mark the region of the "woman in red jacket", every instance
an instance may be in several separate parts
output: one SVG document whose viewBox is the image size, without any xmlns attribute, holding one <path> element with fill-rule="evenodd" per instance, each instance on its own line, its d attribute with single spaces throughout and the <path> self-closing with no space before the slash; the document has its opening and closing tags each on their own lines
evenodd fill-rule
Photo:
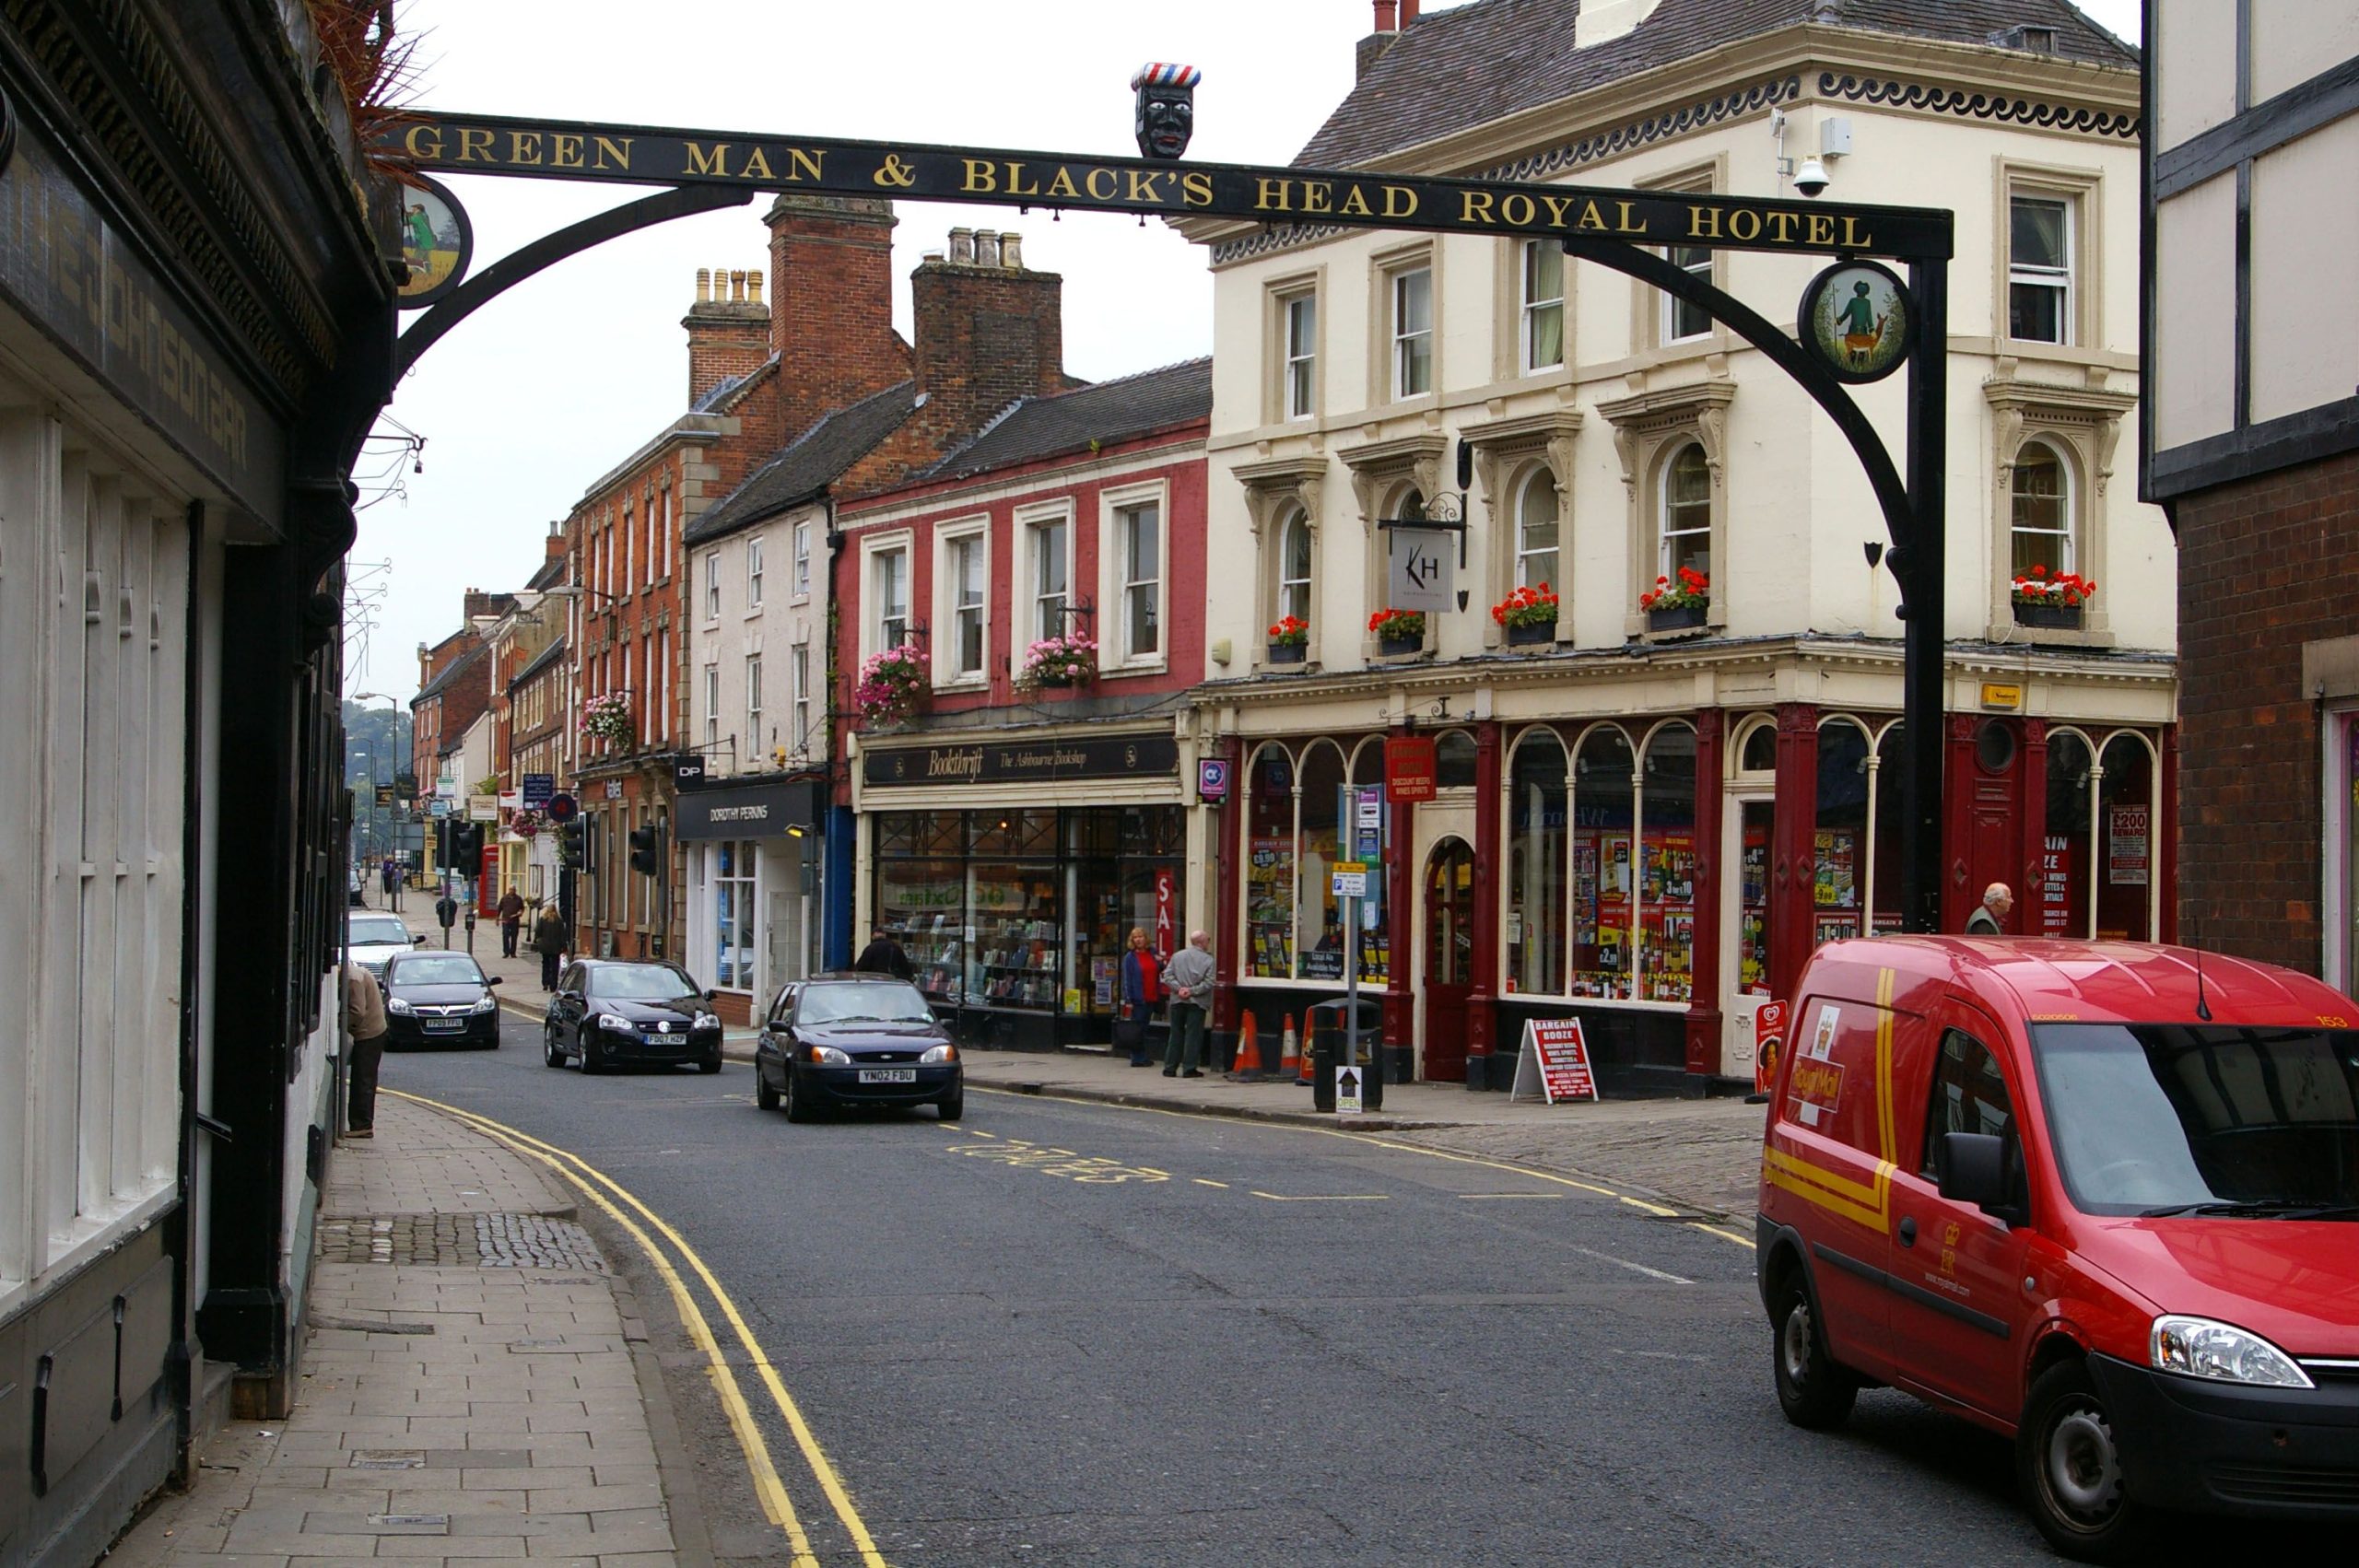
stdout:
<svg viewBox="0 0 2359 1568">
<path fill-rule="evenodd" d="M 1129 937 L 1129 947 L 1121 965 L 1121 1007 L 1117 1044 L 1128 1046 L 1130 1066 L 1142 1068 L 1150 1064 L 1147 1053 L 1147 1023 L 1162 998 L 1158 961 L 1149 946 L 1144 928 L 1133 928 Z"/>
</svg>

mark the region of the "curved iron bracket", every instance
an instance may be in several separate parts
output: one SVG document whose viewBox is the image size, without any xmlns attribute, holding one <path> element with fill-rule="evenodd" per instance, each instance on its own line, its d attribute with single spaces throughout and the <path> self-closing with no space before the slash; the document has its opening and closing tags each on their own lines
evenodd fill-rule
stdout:
<svg viewBox="0 0 2359 1568">
<path fill-rule="evenodd" d="M 708 187 L 675 187 L 596 215 L 540 238 L 485 269 L 428 311 L 401 334 L 396 345 L 390 385 L 397 385 L 423 353 L 466 317 L 510 288 L 558 262 L 607 240 L 674 219 L 745 205 L 757 193 L 750 190 Z"/>
</svg>

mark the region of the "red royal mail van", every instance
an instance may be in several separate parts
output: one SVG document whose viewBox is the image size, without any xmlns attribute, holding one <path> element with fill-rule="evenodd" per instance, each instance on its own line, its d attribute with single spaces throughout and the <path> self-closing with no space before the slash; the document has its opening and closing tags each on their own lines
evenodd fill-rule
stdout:
<svg viewBox="0 0 2359 1568">
<path fill-rule="evenodd" d="M 2064 1553 L 2096 1562 L 2134 1556 L 2166 1507 L 2359 1522 L 2359 1006 L 2313 978 L 2272 966 L 2142 943 L 1888 936 L 1822 947 L 1801 976 L 1766 1129 L 1760 1190 L 1758 1283 L 1773 1324 L 1775 1388 L 1790 1420 L 1809 1428 L 1841 1422 L 1862 1384 L 1887 1384 L 2015 1439 L 2020 1488 L 2043 1534 Z"/>
</svg>

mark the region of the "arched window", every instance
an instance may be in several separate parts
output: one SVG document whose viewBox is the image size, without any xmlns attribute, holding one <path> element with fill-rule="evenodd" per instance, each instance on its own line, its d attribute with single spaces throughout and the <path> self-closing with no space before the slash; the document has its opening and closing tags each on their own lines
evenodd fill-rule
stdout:
<svg viewBox="0 0 2359 1568">
<path fill-rule="evenodd" d="M 2022 934 L 2087 938 L 2095 930 L 2090 917 L 2092 783 L 2095 759 L 2088 740 L 2074 731 L 2060 731 L 2049 734 L 2046 762 L 2047 784 L 2038 885 L 2023 891 L 2024 911 L 2015 922 Z"/>
<path fill-rule="evenodd" d="M 2099 755 L 2102 766 L 2097 852 L 2099 873 L 2096 892 L 2097 936 L 2152 941 L 2156 934 L 2153 901 L 2158 837 L 2154 802 L 2154 766 L 2151 745 L 2139 733 L 2120 732 L 2107 740 Z"/>
<path fill-rule="evenodd" d="M 1290 513 L 1282 528 L 1274 619 L 1291 616 L 1308 622 L 1310 618 L 1311 598 L 1312 537 L 1308 516 L 1298 509 Z"/>
<path fill-rule="evenodd" d="M 1534 470 L 1522 485 L 1517 510 L 1516 568 L 1514 587 L 1559 586 L 1558 490 L 1552 472 L 1543 466 Z"/>
<path fill-rule="evenodd" d="M 1874 779 L 1871 901 L 1871 935 L 1899 931 L 1905 926 L 1901 841 L 1906 813 L 1902 798 L 1907 769 L 1905 727 L 1895 720 L 1886 727 L 1878 739 L 1871 771 Z"/>
<path fill-rule="evenodd" d="M 1711 570 L 1711 515 L 1709 470 L 1702 446 L 1691 442 L 1681 447 L 1664 467 L 1661 484 L 1660 574 L 1676 580 L 1683 568 L 1708 576 Z"/>
<path fill-rule="evenodd" d="M 1295 950 L 1299 955 L 1297 974 L 1304 978 L 1343 979 L 1344 945 L 1338 900 L 1333 895 L 1331 867 L 1341 857 L 1339 803 L 1344 777 L 1344 755 L 1333 742 L 1321 740 L 1311 743 L 1302 753 L 1298 811 Z"/>
<path fill-rule="evenodd" d="M 1477 749 L 1473 739 L 1464 731 L 1453 730 L 1443 733 L 1438 738 L 1436 749 L 1436 788 L 1471 788 L 1477 782 Z"/>
<path fill-rule="evenodd" d="M 1813 943 L 1864 934 L 1861 917 L 1867 906 L 1871 849 L 1869 744 L 1865 731 L 1854 720 L 1837 717 L 1819 726 L 1813 867 Z"/>
<path fill-rule="evenodd" d="M 1272 742 L 1256 752 L 1247 770 L 1249 841 L 1246 877 L 1246 972 L 1254 978 L 1288 978 L 1292 977 L 1295 879 L 1294 761 L 1284 746 Z"/>
<path fill-rule="evenodd" d="M 2026 444 L 2016 456 L 2012 481 L 2012 574 L 2025 576 L 2036 566 L 2049 574 L 2076 571 L 2070 470 L 2061 455 L 2054 448 L 2036 440 Z"/>
<path fill-rule="evenodd" d="M 1698 746 L 1693 727 L 1675 721 L 1660 726 L 1647 740 L 1638 806 L 1641 825 L 1638 886 L 1638 969 L 1637 996 L 1643 1000 L 1689 1001 L 1694 985 L 1696 844 L 1694 837 Z"/>
<path fill-rule="evenodd" d="M 1626 736 L 1616 725 L 1593 728 L 1581 738 L 1576 755 L 1573 794 L 1572 954 L 1569 991 L 1574 996 L 1627 998 L 1630 994 L 1634 820 L 1636 757 Z"/>
<path fill-rule="evenodd" d="M 1773 775 L 1776 768 L 1776 727 L 1774 721 L 1766 720 L 1755 724 L 1745 731 L 1739 747 L 1739 772 Z"/>
<path fill-rule="evenodd" d="M 1559 996 L 1565 989 L 1568 763 L 1563 743 L 1552 730 L 1538 728 L 1526 731 L 1516 744 L 1510 769 L 1511 785 L 1508 813 L 1507 867 L 1508 914 L 1506 943 L 1509 990 Z"/>
</svg>

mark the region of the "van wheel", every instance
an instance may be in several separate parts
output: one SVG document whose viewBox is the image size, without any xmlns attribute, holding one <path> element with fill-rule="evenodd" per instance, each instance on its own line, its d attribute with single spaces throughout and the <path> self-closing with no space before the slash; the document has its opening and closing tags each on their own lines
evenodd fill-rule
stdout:
<svg viewBox="0 0 2359 1568">
<path fill-rule="evenodd" d="M 2034 1382 L 2017 1435 L 2016 1468 L 2020 1489 L 2039 1531 L 2057 1550 L 2080 1562 L 2114 1564 L 2142 1558 L 2154 1539 L 2154 1512 L 2127 1497 L 2112 1422 L 2084 1366 L 2074 1360 L 2049 1368 Z"/>
<path fill-rule="evenodd" d="M 1775 1387 L 1781 1408 L 1790 1422 L 1804 1429 L 1824 1430 L 1839 1426 L 1850 1414 L 1860 1385 L 1857 1376 L 1829 1358 L 1801 1276 L 1797 1270 L 1779 1288 L 1775 1297 L 1773 1361 Z"/>
</svg>

